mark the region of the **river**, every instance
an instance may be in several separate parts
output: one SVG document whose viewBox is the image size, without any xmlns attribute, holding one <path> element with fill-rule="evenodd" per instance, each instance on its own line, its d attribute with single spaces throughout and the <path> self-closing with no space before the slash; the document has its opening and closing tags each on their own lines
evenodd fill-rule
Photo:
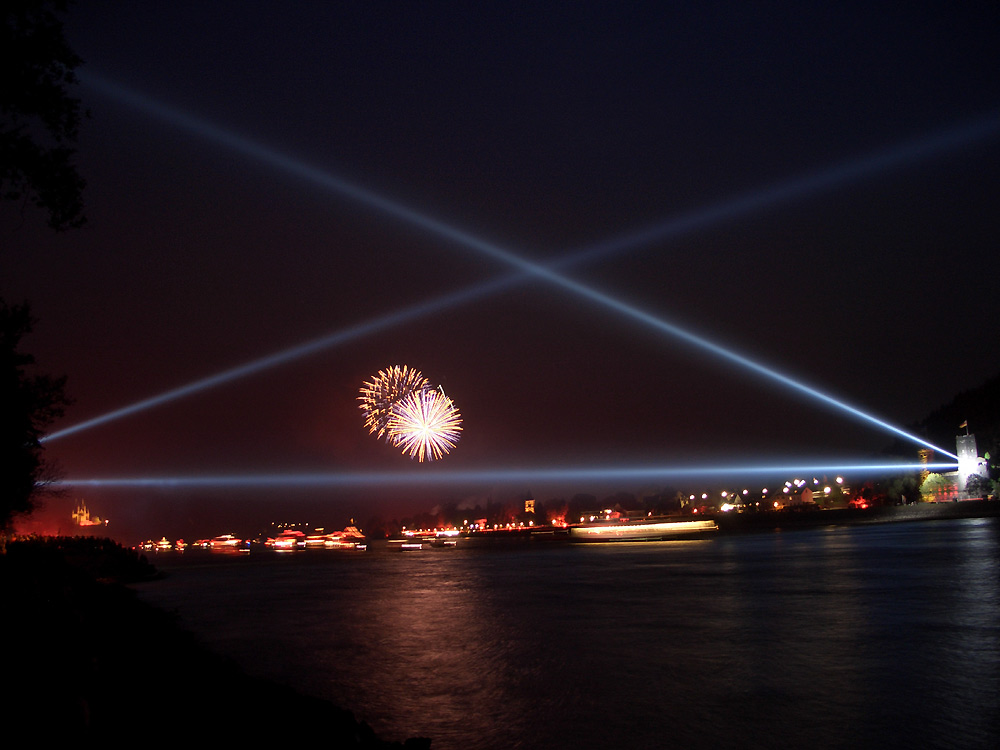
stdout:
<svg viewBox="0 0 1000 750">
<path fill-rule="evenodd" d="M 144 600 L 180 614 L 182 624 L 215 650 L 234 658 L 248 673 L 280 681 L 349 709 L 387 740 L 428 735 L 435 750 L 490 748 L 740 747 L 745 748 L 1000 747 L 1000 520 L 993 518 L 823 528 L 721 536 L 700 541 L 581 545 L 537 542 L 404 552 L 373 546 L 366 552 L 311 551 L 226 557 L 201 552 L 155 557 L 166 578 L 137 587 Z"/>
</svg>

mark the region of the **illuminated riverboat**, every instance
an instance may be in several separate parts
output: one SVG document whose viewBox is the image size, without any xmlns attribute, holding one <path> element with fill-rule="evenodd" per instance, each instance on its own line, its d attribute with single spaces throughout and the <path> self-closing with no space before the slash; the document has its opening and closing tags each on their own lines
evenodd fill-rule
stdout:
<svg viewBox="0 0 1000 750">
<path fill-rule="evenodd" d="M 342 531 L 329 534 L 324 537 L 323 546 L 327 549 L 346 549 L 363 550 L 367 549 L 366 538 L 362 532 L 352 525 L 347 527 Z"/>
<path fill-rule="evenodd" d="M 318 529 L 315 533 L 304 536 L 304 544 L 307 549 L 325 548 L 329 535 L 322 533 L 323 529 Z"/>
<path fill-rule="evenodd" d="M 208 548 L 214 551 L 249 551 L 245 541 L 229 534 L 213 537 L 208 543 Z"/>
<path fill-rule="evenodd" d="M 640 521 L 613 521 L 576 525 L 570 527 L 570 538 L 575 541 L 594 542 L 639 541 L 657 541 L 684 538 L 697 538 L 713 534 L 719 530 L 714 520 L 642 520 Z"/>
<path fill-rule="evenodd" d="M 461 533 L 455 529 L 426 531 L 404 531 L 401 538 L 391 539 L 387 542 L 390 548 L 405 550 L 419 550 L 423 549 L 456 547 Z"/>
<path fill-rule="evenodd" d="M 266 546 L 279 551 L 294 550 L 306 547 L 305 534 L 299 530 L 289 529 L 285 529 L 276 538 L 268 538 L 265 543 Z"/>
<path fill-rule="evenodd" d="M 324 529 L 316 529 L 315 533 L 307 535 L 297 529 L 285 529 L 277 537 L 267 539 L 264 545 L 276 551 L 284 551 L 304 549 L 338 549 L 363 550 L 367 548 L 366 539 L 362 532 L 353 526 L 348 526 L 344 530 L 327 534 L 322 533 Z"/>
</svg>

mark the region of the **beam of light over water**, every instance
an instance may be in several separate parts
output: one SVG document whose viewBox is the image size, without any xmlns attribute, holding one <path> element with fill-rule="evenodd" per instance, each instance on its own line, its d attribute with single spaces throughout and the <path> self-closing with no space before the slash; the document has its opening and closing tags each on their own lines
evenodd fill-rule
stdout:
<svg viewBox="0 0 1000 750">
<path fill-rule="evenodd" d="M 807 176 L 755 191 L 572 253 L 550 266 L 534 263 L 467 232 L 304 163 L 89 73 L 84 79 L 87 84 L 146 113 L 254 159 L 311 182 L 458 245 L 502 261 L 522 272 L 447 295 L 306 343 L 202 379 L 48 435 L 45 441 L 58 439 L 290 361 L 371 332 L 480 297 L 529 277 L 543 278 L 553 284 L 788 387 L 800 393 L 910 440 L 954 458 L 953 454 L 779 372 L 669 322 L 556 272 L 557 267 L 583 262 L 684 234 L 847 182 L 968 144 L 998 132 L 1000 121 L 995 115 Z"/>
<path fill-rule="evenodd" d="M 758 464 L 719 466 L 706 465 L 676 466 L 507 468 L 499 469 L 440 470 L 388 472 L 318 472 L 128 477 L 68 478 L 48 485 L 57 487 L 188 489 L 259 489 L 452 484 L 517 481 L 552 482 L 577 481 L 663 480 L 687 478 L 711 479 L 768 476 L 810 476 L 818 474 L 852 474 L 954 469 L 957 465 L 948 463 L 915 464 L 899 463 L 812 463 L 806 464 Z"/>
</svg>

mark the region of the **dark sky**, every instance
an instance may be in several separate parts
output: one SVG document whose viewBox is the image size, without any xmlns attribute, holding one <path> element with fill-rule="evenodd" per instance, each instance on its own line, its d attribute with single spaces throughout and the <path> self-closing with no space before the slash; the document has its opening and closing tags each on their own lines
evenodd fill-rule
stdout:
<svg viewBox="0 0 1000 750">
<path fill-rule="evenodd" d="M 909 157 L 803 192 L 560 270 L 589 287 L 722 344 L 896 425 L 905 426 L 1000 370 L 995 323 L 1000 215 L 1000 11 L 995 3 L 878 3 L 805 9 L 802 3 L 649 5 L 467 3 L 171 2 L 79 3 L 66 19 L 70 42 L 84 60 L 78 93 L 92 113 L 80 136 L 78 165 L 87 182 L 87 226 L 55 235 L 35 216 L 19 229 L 9 206 L 2 209 L 2 295 L 31 301 L 39 324 L 27 344 L 45 370 L 66 373 L 75 404 L 57 430 L 285 348 L 509 272 L 508 265 L 133 105 L 134 94 L 431 217 L 537 263 L 648 227 L 916 145 Z M 67 478 L 212 474 L 424 470 L 364 431 L 356 399 L 360 382 L 390 364 L 409 364 L 443 386 L 464 415 L 462 440 L 433 470 L 767 463 L 820 459 L 866 460 L 893 437 L 541 279 L 534 279 L 193 396 L 53 441 L 48 448 Z M 483 480 L 442 486 L 289 490 L 80 490 L 94 511 L 130 525 L 145 512 L 220 524 L 236 507 L 281 516 L 424 510 L 437 502 L 530 492 L 540 497 L 692 485 L 692 481 Z M 971 126 L 980 134 L 944 148 L 938 139 Z"/>
</svg>

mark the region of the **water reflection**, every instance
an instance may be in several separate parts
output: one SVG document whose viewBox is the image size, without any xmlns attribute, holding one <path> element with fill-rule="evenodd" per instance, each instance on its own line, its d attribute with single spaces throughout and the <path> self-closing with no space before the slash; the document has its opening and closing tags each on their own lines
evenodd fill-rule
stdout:
<svg viewBox="0 0 1000 750">
<path fill-rule="evenodd" d="M 773 747 L 996 746 L 1000 694 L 1000 549 L 996 519 L 813 530 L 712 539 L 702 542 L 580 546 L 529 545 L 501 551 L 468 549 L 280 558 L 276 561 L 191 568 L 145 588 L 168 608 L 180 607 L 185 621 L 255 673 L 278 678 L 350 709 L 390 739 L 430 735 L 436 748 L 673 746 L 686 747 Z"/>
<path fill-rule="evenodd" d="M 971 744 L 988 747 L 991 733 L 1000 721 L 997 698 L 1000 687 L 1000 630 L 996 616 L 1000 608 L 1000 540 L 996 523 L 973 519 L 963 523 L 961 536 L 954 545 L 955 563 L 952 588 L 948 597 L 937 610 L 941 618 L 935 629 L 939 634 L 940 652 L 934 663 L 947 687 L 938 695 L 943 733 L 962 736 Z"/>
<path fill-rule="evenodd" d="M 466 733 L 469 723 L 482 723 L 513 742 L 524 733 L 522 693 L 515 689 L 519 666 L 532 656 L 525 648 L 527 640 L 504 610 L 495 607 L 492 583 L 485 575 L 481 559 L 457 550 L 434 550 L 413 555 L 404 553 L 380 559 L 375 576 L 360 594 L 352 623 L 338 623 L 335 627 L 359 627 L 365 631 L 358 636 L 367 642 L 366 674 L 355 680 L 356 702 L 391 735 L 419 734 L 435 738 L 435 746 L 448 747 L 451 736 Z"/>
</svg>

